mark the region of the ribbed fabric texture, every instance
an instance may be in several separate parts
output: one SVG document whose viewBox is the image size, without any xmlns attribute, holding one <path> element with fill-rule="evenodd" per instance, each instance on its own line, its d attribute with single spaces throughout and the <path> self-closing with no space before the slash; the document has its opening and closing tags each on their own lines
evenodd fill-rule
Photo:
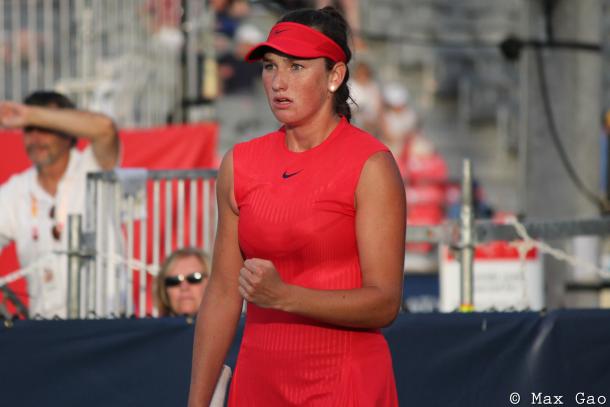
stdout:
<svg viewBox="0 0 610 407">
<path fill-rule="evenodd" d="M 362 283 L 355 233 L 355 191 L 364 163 L 374 153 L 388 150 L 382 143 L 343 120 L 322 144 L 305 152 L 295 153 L 286 149 L 284 129 L 234 147 L 234 191 L 239 211 L 239 243 L 244 256 L 271 260 L 285 282 L 315 289 L 347 289 L 360 287 Z M 229 407 L 328 406 L 398 406 L 389 350 L 384 338 L 378 331 L 353 330 L 332 326 L 292 314 L 261 308 L 248 303 L 245 331 L 229 398 Z"/>
</svg>

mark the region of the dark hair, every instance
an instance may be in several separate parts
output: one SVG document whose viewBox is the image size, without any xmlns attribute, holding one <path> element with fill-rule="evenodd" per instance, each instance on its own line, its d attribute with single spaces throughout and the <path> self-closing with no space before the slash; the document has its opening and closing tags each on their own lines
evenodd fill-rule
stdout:
<svg viewBox="0 0 610 407">
<path fill-rule="evenodd" d="M 36 91 L 28 95 L 24 100 L 24 104 L 28 105 L 46 107 L 52 107 L 74 109 L 76 108 L 75 104 L 67 97 L 64 95 L 54 91 L 49 91 L 43 90 L 41 91 Z"/>
<path fill-rule="evenodd" d="M 305 25 L 319 31 L 337 43 L 342 49 L 346 56 L 346 64 L 351 60 L 352 54 L 348 44 L 349 32 L 349 27 L 344 17 L 338 10 L 330 6 L 319 9 L 302 9 L 293 11 L 288 13 L 281 18 L 279 22 L 293 22 Z M 334 108 L 336 113 L 345 117 L 349 121 L 351 118 L 351 110 L 348 101 L 350 98 L 350 93 L 347 84 L 349 77 L 349 70 L 346 65 L 346 73 L 344 80 L 334 94 Z M 325 57 L 327 69 L 331 69 L 336 63 Z"/>
<path fill-rule="evenodd" d="M 62 109 L 75 109 L 76 105 L 69 98 L 64 95 L 54 91 L 40 90 L 42 91 L 36 91 L 28 95 L 24 100 L 25 105 L 45 107 L 52 107 Z M 54 131 L 58 136 L 70 139 L 72 147 L 78 142 L 76 137 L 71 135 Z"/>
</svg>

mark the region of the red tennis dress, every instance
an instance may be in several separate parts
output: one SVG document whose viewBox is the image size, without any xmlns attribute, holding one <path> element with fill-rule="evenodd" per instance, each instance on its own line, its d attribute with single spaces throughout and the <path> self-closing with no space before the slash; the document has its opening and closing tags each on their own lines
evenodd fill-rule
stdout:
<svg viewBox="0 0 610 407">
<path fill-rule="evenodd" d="M 234 191 L 239 211 L 239 244 L 245 258 L 259 258 L 271 260 L 285 282 L 309 288 L 326 290 L 359 288 L 362 282 L 355 232 L 355 191 L 363 165 L 372 154 L 388 149 L 368 134 L 352 126 L 343 118 L 323 144 L 301 153 L 290 152 L 286 147 L 284 129 L 234 147 Z M 360 330 L 343 328 L 285 312 L 261 308 L 249 302 L 244 333 L 229 397 L 229 407 L 248 407 L 320 406 L 329 407 L 390 407 L 398 405 L 391 358 L 387 344 L 379 330 Z"/>
</svg>

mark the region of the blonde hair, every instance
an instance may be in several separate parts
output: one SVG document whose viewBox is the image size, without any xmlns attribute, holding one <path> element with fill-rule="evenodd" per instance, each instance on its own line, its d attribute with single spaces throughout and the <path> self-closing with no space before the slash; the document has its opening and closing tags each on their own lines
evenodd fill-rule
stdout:
<svg viewBox="0 0 610 407">
<path fill-rule="evenodd" d="M 154 302 L 157 307 L 159 312 L 159 316 L 166 316 L 175 315 L 175 310 L 172 309 L 167 292 L 167 288 L 165 284 L 165 278 L 176 260 L 189 257 L 194 257 L 199 260 L 203 267 L 202 273 L 205 279 L 210 276 L 210 265 L 209 256 L 203 250 L 193 247 L 186 247 L 175 250 L 167 257 L 162 264 L 159 272 L 155 279 L 153 290 L 154 296 Z"/>
</svg>

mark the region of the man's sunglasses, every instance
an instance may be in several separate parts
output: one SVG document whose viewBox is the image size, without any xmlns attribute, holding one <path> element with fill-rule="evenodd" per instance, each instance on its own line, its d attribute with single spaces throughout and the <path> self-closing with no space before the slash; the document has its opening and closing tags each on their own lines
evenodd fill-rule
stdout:
<svg viewBox="0 0 610 407">
<path fill-rule="evenodd" d="M 174 287 L 180 285 L 182 281 L 186 281 L 190 284 L 198 284 L 202 282 L 204 278 L 204 274 L 200 272 L 196 272 L 186 275 L 180 274 L 178 275 L 165 277 L 165 280 L 164 280 L 166 287 Z"/>
<path fill-rule="evenodd" d="M 54 240 L 58 241 L 61 239 L 61 235 L 62 229 L 59 223 L 57 222 L 56 215 L 55 205 L 53 205 L 50 209 L 49 214 L 49 218 L 53 221 L 53 225 L 51 228 L 51 233 L 54 239 Z"/>
<path fill-rule="evenodd" d="M 77 141 L 76 137 L 66 133 L 59 132 L 55 130 L 37 126 L 26 126 L 23 128 L 23 132 L 26 133 L 38 132 L 55 134 L 56 136 L 67 139 L 71 140 L 72 144 L 72 145 L 76 145 Z"/>
<path fill-rule="evenodd" d="M 54 130 L 42 127 L 36 126 L 26 126 L 23 128 L 23 132 L 25 133 L 38 132 L 51 133 L 56 134 L 58 133 Z"/>
</svg>

